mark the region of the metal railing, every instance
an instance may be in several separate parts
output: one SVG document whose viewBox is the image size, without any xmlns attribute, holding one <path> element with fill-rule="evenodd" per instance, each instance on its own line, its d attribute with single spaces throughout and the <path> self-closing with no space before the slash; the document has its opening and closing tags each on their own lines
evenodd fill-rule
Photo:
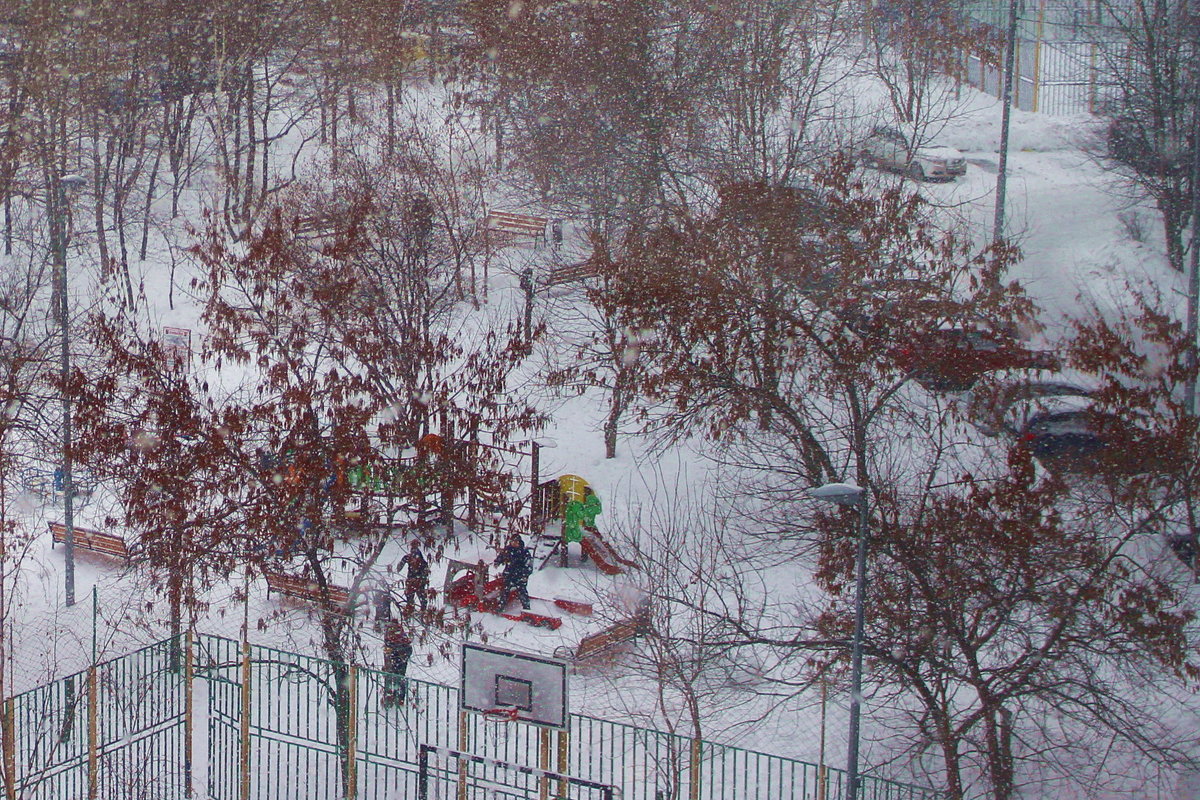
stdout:
<svg viewBox="0 0 1200 800">
<path fill-rule="evenodd" d="M 482 764 L 526 768 L 526 773 L 567 775 L 587 786 L 614 786 L 624 800 L 840 800 L 845 790 L 842 770 L 577 714 L 563 732 L 460 712 L 457 688 L 408 678 L 402 704 L 385 702 L 396 690 L 395 678 L 379 671 L 208 635 L 194 635 L 182 641 L 167 640 L 18 695 L 2 703 L 3 789 L 0 799 L 187 797 L 189 788 L 212 800 L 377 800 L 418 796 L 422 748 L 470 755 Z M 867 776 L 863 780 L 863 797 L 872 800 L 937 800 L 937 791 Z M 204 754 L 194 760 L 193 732 L 202 732 Z M 193 786 L 193 760 L 204 765 L 196 771 L 200 785 Z M 557 784 L 546 778 L 540 782 L 542 790 Z M 517 797 L 530 790 L 513 786 Z M 494 782 L 504 773 L 484 776 Z"/>
<path fill-rule="evenodd" d="M 185 679 L 172 655 L 172 642 L 165 641 L 94 666 L 5 700 L 1 719 L 4 797 L 26 800 L 114 797 L 134 799 L 183 796 L 190 764 L 185 757 L 186 746 Z"/>
</svg>

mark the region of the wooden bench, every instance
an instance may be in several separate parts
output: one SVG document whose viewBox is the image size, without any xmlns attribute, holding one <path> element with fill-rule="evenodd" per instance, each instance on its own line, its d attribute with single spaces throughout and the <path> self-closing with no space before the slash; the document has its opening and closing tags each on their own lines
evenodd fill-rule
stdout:
<svg viewBox="0 0 1200 800">
<path fill-rule="evenodd" d="M 318 583 L 307 578 L 292 576 L 284 574 L 264 571 L 263 575 L 267 583 L 269 596 L 271 591 L 275 591 L 280 594 L 298 599 L 319 603 L 324 600 L 324 596 Z M 344 607 L 349 607 L 350 591 L 342 586 L 328 584 L 328 599 L 335 604 Z"/>
<path fill-rule="evenodd" d="M 573 661 L 578 662 L 597 659 L 611 653 L 621 645 L 649 632 L 650 620 L 648 611 L 644 611 L 631 617 L 617 622 L 604 630 L 584 637 L 573 653 Z"/>
<path fill-rule="evenodd" d="M 485 233 L 499 233 L 514 237 L 524 237 L 539 240 L 544 244 L 546 239 L 547 218 L 528 215 L 505 211 L 492 210 L 488 212 L 484 222 Z"/>
<path fill-rule="evenodd" d="M 549 271 L 543 280 L 543 285 L 549 287 L 599 276 L 599 270 L 589 261 L 585 261 L 576 264 L 566 265 L 554 268 Z"/>
<path fill-rule="evenodd" d="M 119 558 L 128 561 L 131 556 L 130 549 L 124 539 L 119 536 L 73 525 L 73 547 Z M 66 542 L 66 525 L 52 521 L 49 525 L 52 537 L 52 545 Z"/>
</svg>

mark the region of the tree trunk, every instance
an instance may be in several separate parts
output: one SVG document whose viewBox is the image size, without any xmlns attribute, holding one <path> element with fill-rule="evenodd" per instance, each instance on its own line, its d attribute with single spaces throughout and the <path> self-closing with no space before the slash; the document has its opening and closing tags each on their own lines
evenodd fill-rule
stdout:
<svg viewBox="0 0 1200 800">
<path fill-rule="evenodd" d="M 986 710 L 986 715 L 984 719 L 987 760 L 987 769 L 992 788 L 992 800 L 1012 800 L 1013 794 L 1014 771 L 1011 756 L 1011 712 L 1000 704 L 990 698 L 982 697 Z"/>
<path fill-rule="evenodd" d="M 617 451 L 617 441 L 619 429 L 619 422 L 627 403 L 627 392 L 623 385 L 623 381 L 618 377 L 615 381 L 614 388 L 611 395 L 608 415 L 604 424 L 603 431 L 606 459 L 612 459 L 616 457 Z"/>
</svg>

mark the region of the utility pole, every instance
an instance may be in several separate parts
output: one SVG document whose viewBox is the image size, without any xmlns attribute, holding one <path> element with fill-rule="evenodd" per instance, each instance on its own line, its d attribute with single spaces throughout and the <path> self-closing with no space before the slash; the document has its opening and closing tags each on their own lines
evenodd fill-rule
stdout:
<svg viewBox="0 0 1200 800">
<path fill-rule="evenodd" d="M 1191 63 L 1193 63 L 1192 132 L 1191 175 L 1191 231 L 1186 320 L 1187 354 L 1189 373 L 1186 380 L 1184 403 L 1185 414 L 1196 415 L 1197 363 L 1197 338 L 1200 333 L 1200 69 L 1196 65 L 1196 59 L 1200 57 L 1200 16 L 1193 7 L 1189 6 L 1188 22 L 1191 29 L 1193 52 Z"/>
<path fill-rule="evenodd" d="M 1017 0 L 1009 0 L 1009 15 L 1003 80 L 1001 134 L 997 181 L 993 239 L 994 244 L 1003 238 L 1004 226 L 1006 191 L 1007 164 L 1014 78 L 1018 15 Z"/>
<path fill-rule="evenodd" d="M 61 329 L 60 372 L 62 383 L 62 486 L 64 499 L 65 605 L 72 606 L 75 602 L 74 531 L 72 437 L 72 406 L 67 386 L 70 374 L 69 311 L 66 268 L 67 234 L 67 189 L 79 189 L 86 181 L 81 175 L 67 175 L 54 178 L 49 192 L 51 233 L 54 264 L 53 269 L 58 304 L 57 309 Z"/>
</svg>

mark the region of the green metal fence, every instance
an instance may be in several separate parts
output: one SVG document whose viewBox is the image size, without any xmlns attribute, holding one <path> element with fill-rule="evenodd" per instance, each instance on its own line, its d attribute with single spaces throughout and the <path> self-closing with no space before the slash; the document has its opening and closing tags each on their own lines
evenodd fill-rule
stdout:
<svg viewBox="0 0 1200 800">
<path fill-rule="evenodd" d="M 251 645 L 245 653 L 236 641 L 201 635 L 197 640 L 196 675 L 209 681 L 209 795 L 216 800 L 288 798 L 379 800 L 417 796 L 421 746 L 466 752 L 481 758 L 564 774 L 617 788 L 625 800 L 717 800 L 724 797 L 742 800 L 836 800 L 843 796 L 844 776 L 840 770 L 826 769 L 823 790 L 818 765 L 575 714 L 565 736 L 529 725 L 498 722 L 479 715 L 459 713 L 458 688 L 408 679 L 405 704 L 389 709 L 383 702 L 386 674 L 368 668 L 340 669 L 324 659 Z M 931 790 L 865 776 L 862 796 L 871 800 L 932 800 L 938 796 Z M 245 788 L 228 771 L 242 749 L 239 707 L 249 710 Z"/>
<path fill-rule="evenodd" d="M 161 642 L 15 696 L 4 703 L 4 762 L 8 796 L 31 800 L 67 800 L 98 797 L 149 800 L 184 797 L 189 764 L 185 756 L 185 682 L 172 653 L 172 642 Z"/>
<path fill-rule="evenodd" d="M 509 794 L 484 791 L 484 797 L 577 797 L 572 787 L 550 791 L 546 772 L 578 778 L 579 797 L 590 796 L 585 785 L 615 786 L 624 800 L 840 800 L 844 790 L 843 772 L 799 761 L 575 714 L 566 733 L 459 712 L 458 688 L 409 679 L 404 704 L 391 708 L 383 702 L 389 676 L 375 670 L 200 634 L 183 642 L 165 641 L 13 697 L 2 704 L 4 785 L 0 798 L 163 800 L 188 796 L 188 786 L 211 800 L 384 800 L 418 797 L 421 754 L 457 752 L 458 762 L 433 765 L 443 784 L 469 759 L 476 778 L 513 787 Z M 937 800 L 935 791 L 865 776 L 862 795 L 865 800 Z M 480 796 L 460 782 L 451 798 Z M 192 774 L 193 748 L 203 749 L 196 774 Z"/>
</svg>

